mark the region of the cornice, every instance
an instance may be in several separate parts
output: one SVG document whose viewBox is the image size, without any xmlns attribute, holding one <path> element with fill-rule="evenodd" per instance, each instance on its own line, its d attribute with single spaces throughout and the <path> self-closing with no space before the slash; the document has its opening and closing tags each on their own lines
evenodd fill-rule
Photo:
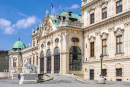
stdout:
<svg viewBox="0 0 130 87">
<path fill-rule="evenodd" d="M 126 11 L 128 12 L 122 13 L 120 14 L 115 16 L 102 21 L 94 24 L 92 24 L 89 26 L 85 28 L 83 28 L 85 32 L 86 31 L 87 31 L 93 28 L 101 26 L 105 24 L 110 23 L 114 21 L 119 20 L 124 17 L 128 17 L 126 16 L 130 15 L 130 11 Z M 123 19 L 123 21 L 124 21 L 124 20 Z"/>
</svg>

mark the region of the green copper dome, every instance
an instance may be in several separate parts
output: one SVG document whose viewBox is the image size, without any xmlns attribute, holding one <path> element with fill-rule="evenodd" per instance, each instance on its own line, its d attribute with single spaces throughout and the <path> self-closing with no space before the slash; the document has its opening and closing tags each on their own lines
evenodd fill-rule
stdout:
<svg viewBox="0 0 130 87">
<path fill-rule="evenodd" d="M 24 43 L 20 41 L 20 38 L 19 39 L 19 41 L 15 42 L 12 48 L 13 49 L 22 49 L 26 48 L 25 44 Z"/>
</svg>

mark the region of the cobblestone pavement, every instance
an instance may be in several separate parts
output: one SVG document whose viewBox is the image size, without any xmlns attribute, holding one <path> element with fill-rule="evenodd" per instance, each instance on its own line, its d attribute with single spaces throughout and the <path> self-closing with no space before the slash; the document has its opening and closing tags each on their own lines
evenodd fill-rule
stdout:
<svg viewBox="0 0 130 87">
<path fill-rule="evenodd" d="M 58 75 L 52 75 L 54 76 L 54 80 L 49 81 L 36 84 L 27 84 L 21 85 L 17 84 L 19 83 L 19 80 L 4 79 L 0 79 L 0 87 L 130 87 L 130 83 L 124 82 L 106 82 L 106 84 L 97 84 L 97 81 L 84 80 L 83 78 L 79 78 L 81 79 L 79 80 L 80 79 L 76 80 L 77 77 L 76 76 L 66 75 L 60 75 L 56 74 Z M 81 82 L 83 81 L 87 81 L 87 83 Z"/>
</svg>

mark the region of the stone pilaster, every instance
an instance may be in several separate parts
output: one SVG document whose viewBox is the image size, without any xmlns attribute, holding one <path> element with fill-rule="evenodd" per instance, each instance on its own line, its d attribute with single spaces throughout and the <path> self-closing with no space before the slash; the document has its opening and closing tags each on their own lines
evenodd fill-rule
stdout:
<svg viewBox="0 0 130 87">
<path fill-rule="evenodd" d="M 54 74 L 54 55 L 52 55 L 51 58 L 51 74 Z"/>
</svg>

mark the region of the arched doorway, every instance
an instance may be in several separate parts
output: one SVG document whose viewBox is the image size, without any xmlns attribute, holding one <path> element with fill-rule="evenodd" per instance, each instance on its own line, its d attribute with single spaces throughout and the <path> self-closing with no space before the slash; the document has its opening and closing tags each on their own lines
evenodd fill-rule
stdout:
<svg viewBox="0 0 130 87">
<path fill-rule="evenodd" d="M 51 50 L 49 48 L 47 51 L 47 73 L 51 73 Z"/>
<path fill-rule="evenodd" d="M 82 62 L 81 58 L 82 60 L 81 52 L 80 48 L 76 46 L 74 46 L 70 48 L 69 53 L 69 70 L 74 71 L 80 71 L 82 68 L 82 63 L 81 60 Z"/>
<path fill-rule="evenodd" d="M 44 73 L 44 55 L 43 51 L 41 51 L 40 56 L 40 73 Z"/>
<path fill-rule="evenodd" d="M 56 47 L 54 50 L 54 73 L 59 73 L 60 69 L 60 52 L 59 47 Z"/>
</svg>

